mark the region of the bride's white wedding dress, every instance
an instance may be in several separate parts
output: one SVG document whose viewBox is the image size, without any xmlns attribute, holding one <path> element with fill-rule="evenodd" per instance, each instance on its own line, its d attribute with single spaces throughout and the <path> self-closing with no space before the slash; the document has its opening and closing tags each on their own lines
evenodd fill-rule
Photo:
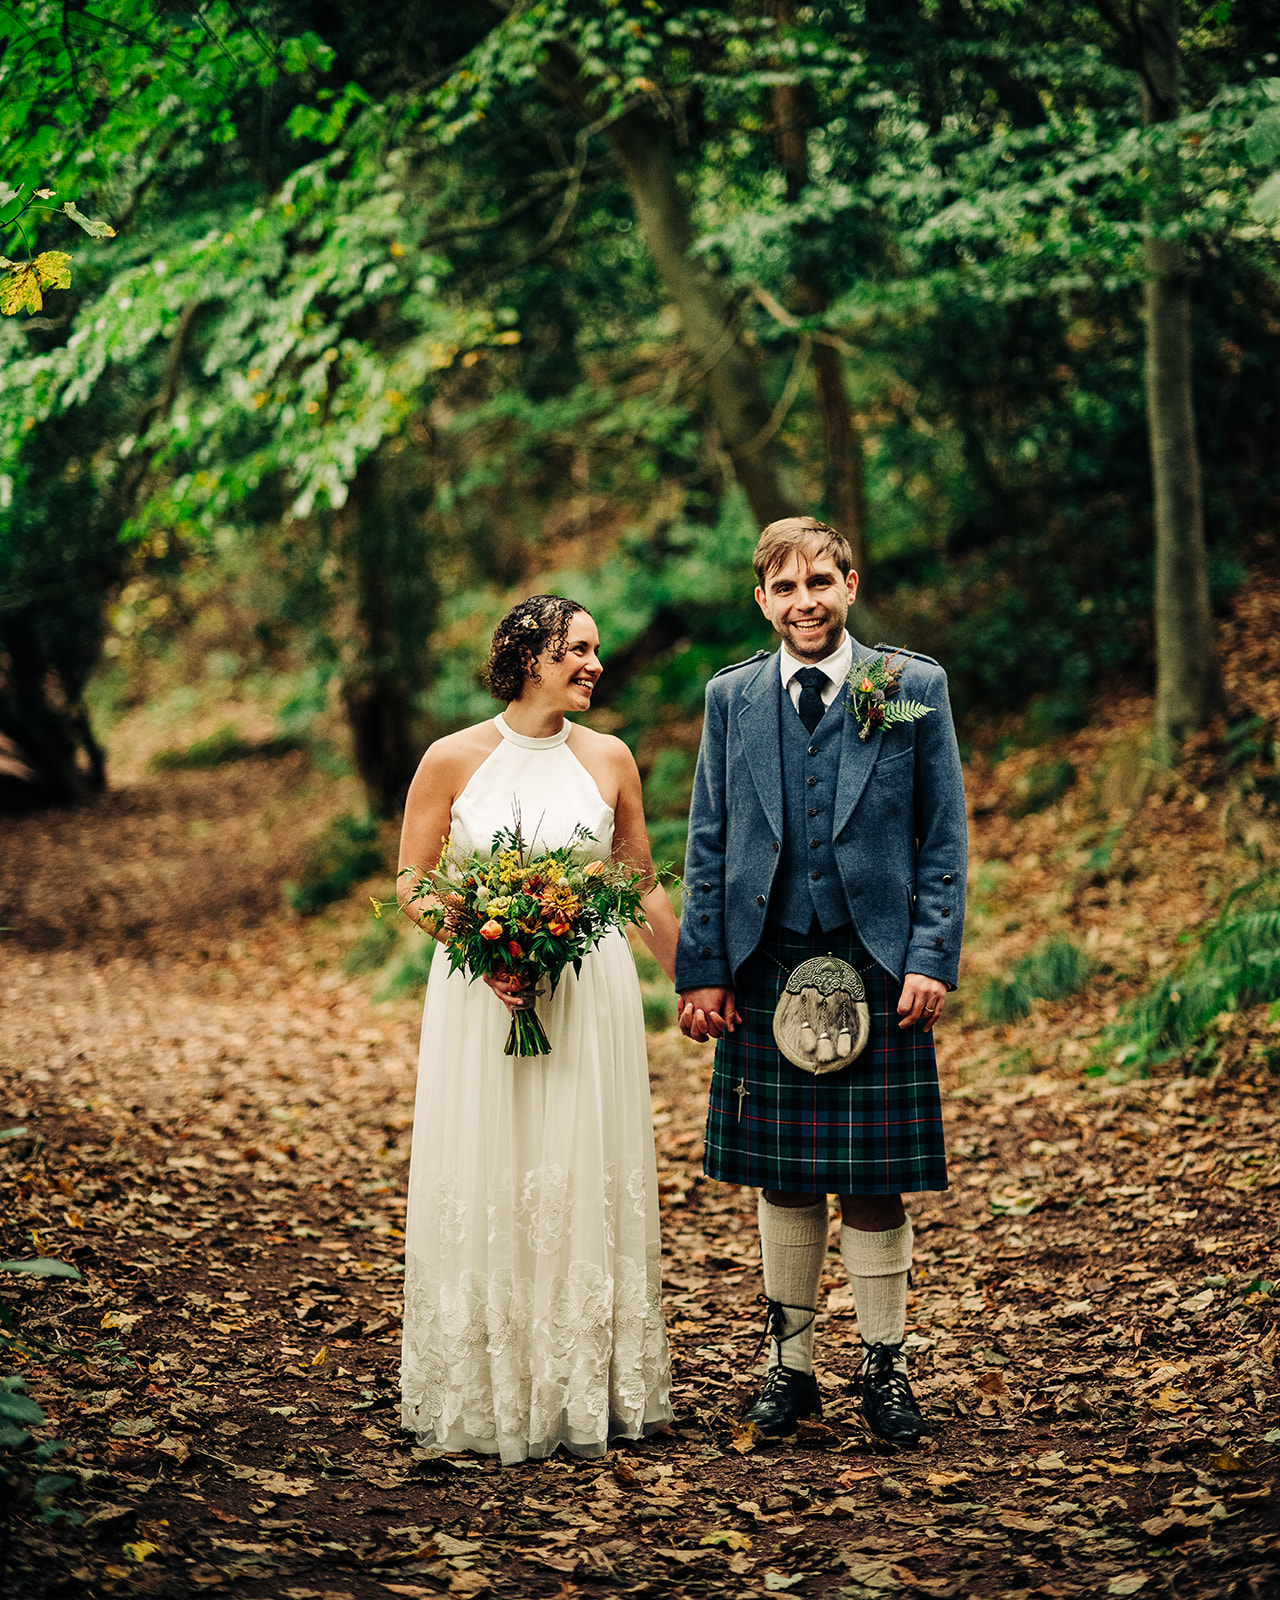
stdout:
<svg viewBox="0 0 1280 1600">
<path fill-rule="evenodd" d="M 497 1453 L 505 1463 L 546 1456 L 560 1444 L 585 1457 L 603 1454 L 610 1437 L 641 1437 L 671 1420 L 668 1354 L 661 1307 L 657 1185 L 642 1009 L 632 956 L 624 934 L 614 931 L 537 1006 L 553 1049 L 548 1056 L 517 1060 L 502 1054 L 510 1024 L 506 1008 L 483 982 L 452 973 L 442 949 L 432 963 L 424 1011 L 407 1212 L 401 1423 L 429 1447 Z M 582 823 L 596 836 L 586 853 L 607 857 L 613 840 L 613 812 L 567 745 L 569 725 L 549 740 L 518 735 L 497 717 L 501 742 L 476 772 L 452 808 L 451 837 L 459 855 L 490 850 L 494 831 L 511 826 L 517 804 L 529 846 L 555 849 Z"/>
</svg>

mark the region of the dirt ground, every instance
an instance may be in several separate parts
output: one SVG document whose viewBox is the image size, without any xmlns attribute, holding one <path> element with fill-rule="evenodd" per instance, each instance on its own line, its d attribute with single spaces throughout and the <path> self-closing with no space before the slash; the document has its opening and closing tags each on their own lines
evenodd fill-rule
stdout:
<svg viewBox="0 0 1280 1600">
<path fill-rule="evenodd" d="M 751 1396 L 762 1311 L 753 1194 L 704 1180 L 699 1164 L 709 1053 L 669 1032 L 650 1035 L 677 1420 L 671 1431 L 589 1462 L 563 1458 L 506 1469 L 474 1457 L 426 1460 L 396 1424 L 401 1250 L 419 1004 L 371 1002 L 369 980 L 344 976 L 341 961 L 365 923 L 358 899 L 307 923 L 280 910 L 279 887 L 331 802 L 301 756 L 130 780 L 92 810 L 0 822 L 0 1256 L 73 1261 L 81 1283 L 0 1276 L 0 1300 L 34 1344 L 13 1369 L 47 1416 L 36 1437 L 71 1441 L 49 1467 L 73 1478 L 45 1521 L 31 1502 L 15 1512 L 4 1597 L 213 1594 L 280 1600 L 383 1600 L 384 1596 L 641 1594 L 961 1597 L 1274 1596 L 1280 1592 L 1277 1226 L 1280 1221 L 1280 1025 L 1263 1009 L 1231 1019 L 1216 1076 L 1114 1083 L 1081 1075 L 1102 1026 L 1222 893 L 1224 796 L 1195 775 L 1161 785 L 1123 753 L 1149 707 L 1134 701 L 1070 747 L 1082 782 L 1051 810 L 1011 822 L 1009 800 L 1036 751 L 972 769 L 974 863 L 971 956 L 941 1047 L 952 1187 L 912 1202 L 918 1246 L 909 1325 L 914 1380 L 931 1429 L 918 1449 L 898 1452 L 868 1436 L 849 1393 L 856 1323 L 834 1236 L 816 1342 L 826 1414 L 791 1443 L 759 1445 L 736 1422 Z M 981 1022 L 980 984 L 1061 926 L 1099 961 L 1087 992 L 1004 1027 Z M 1119 825 L 1109 859 L 1098 866 L 1097 839 Z"/>
</svg>

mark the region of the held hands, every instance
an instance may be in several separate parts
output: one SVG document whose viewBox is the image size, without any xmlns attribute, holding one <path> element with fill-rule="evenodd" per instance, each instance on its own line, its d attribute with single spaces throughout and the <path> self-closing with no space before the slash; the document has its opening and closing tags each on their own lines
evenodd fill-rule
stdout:
<svg viewBox="0 0 1280 1600">
<path fill-rule="evenodd" d="M 735 1030 L 738 1019 L 732 990 L 721 988 L 706 988 L 686 992 L 680 996 L 679 1023 L 682 1033 L 687 1037 L 697 1042 L 718 1038 Z"/>
<path fill-rule="evenodd" d="M 899 1029 L 905 1029 L 920 1021 L 924 1032 L 929 1032 L 942 1014 L 946 997 L 946 987 L 941 981 L 919 974 L 909 973 L 905 976 L 897 1010 L 902 1019 L 899 1024 Z"/>
</svg>

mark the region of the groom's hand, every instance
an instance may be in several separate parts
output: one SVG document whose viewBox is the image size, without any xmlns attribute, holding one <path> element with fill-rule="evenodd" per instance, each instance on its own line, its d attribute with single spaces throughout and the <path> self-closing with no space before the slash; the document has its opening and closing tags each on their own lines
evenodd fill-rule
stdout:
<svg viewBox="0 0 1280 1600">
<path fill-rule="evenodd" d="M 929 1032 L 942 1013 L 947 993 L 946 986 L 939 980 L 919 974 L 909 973 L 905 976 L 897 1010 L 902 1019 L 899 1024 L 900 1029 L 908 1028 L 918 1021 L 922 1022 L 923 1031 Z"/>
<path fill-rule="evenodd" d="M 733 991 L 725 988 L 706 988 L 686 992 L 680 996 L 679 1024 L 682 1032 L 693 1041 L 702 1042 L 709 1038 L 717 1039 L 727 1032 L 734 1031 L 738 1019 L 734 1003 Z"/>
</svg>

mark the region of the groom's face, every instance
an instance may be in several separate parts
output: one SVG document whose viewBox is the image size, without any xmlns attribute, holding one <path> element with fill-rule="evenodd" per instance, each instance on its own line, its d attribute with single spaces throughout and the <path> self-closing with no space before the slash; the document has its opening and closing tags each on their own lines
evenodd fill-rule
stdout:
<svg viewBox="0 0 1280 1600">
<path fill-rule="evenodd" d="M 857 591 L 858 573 L 843 574 L 829 555 L 810 557 L 795 551 L 784 564 L 767 576 L 763 587 L 757 587 L 754 594 L 762 611 L 793 656 L 801 660 L 820 661 L 839 647 L 849 609 Z"/>
</svg>

